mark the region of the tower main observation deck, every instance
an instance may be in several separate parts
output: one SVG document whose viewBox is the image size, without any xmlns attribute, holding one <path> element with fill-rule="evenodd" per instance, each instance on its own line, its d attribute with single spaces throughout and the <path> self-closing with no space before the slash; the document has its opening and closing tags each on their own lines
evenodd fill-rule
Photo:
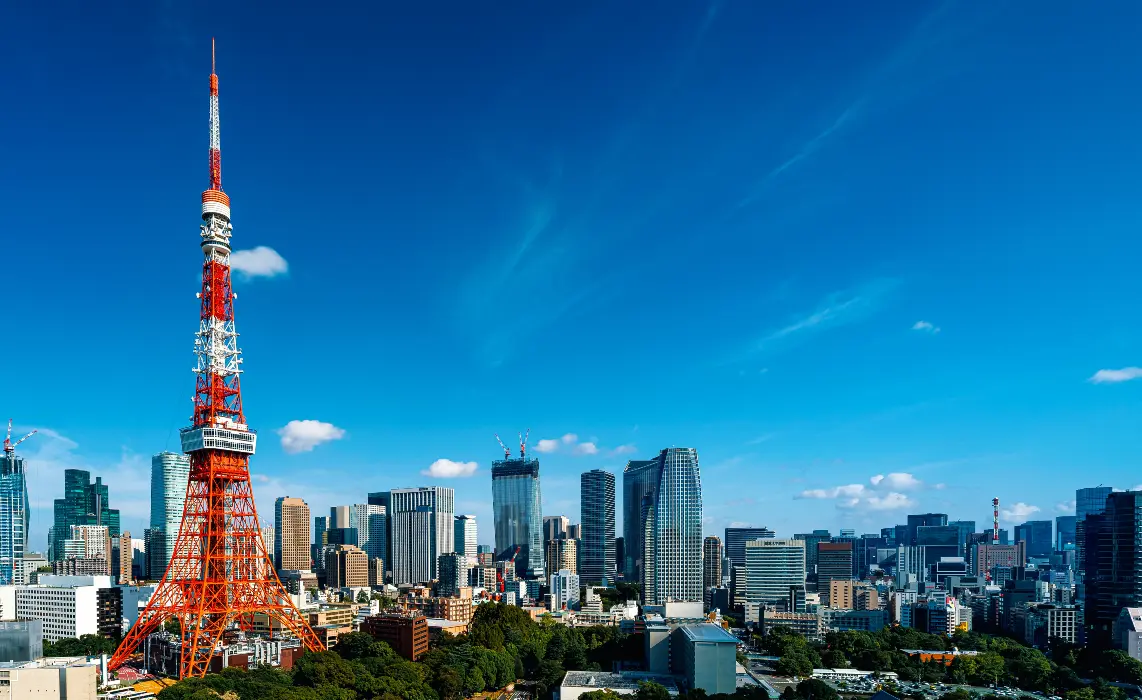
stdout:
<svg viewBox="0 0 1142 700">
<path fill-rule="evenodd" d="M 190 455 L 190 470 L 183 516 L 169 564 L 155 592 L 111 660 L 111 669 L 120 667 L 140 652 L 143 640 L 175 623 L 181 640 L 180 678 L 204 675 L 228 633 L 252 629 L 257 615 L 260 629 L 275 629 L 300 639 L 305 648 L 316 651 L 324 648 L 281 584 L 260 529 L 249 476 L 249 458 L 256 450 L 257 434 L 245 422 L 239 380 L 242 362 L 234 320 L 234 294 L 231 282 L 230 253 L 230 198 L 222 191 L 219 135 L 218 78 L 212 64 L 210 79 L 210 188 L 202 193 L 201 249 L 203 256 L 199 327 L 195 340 L 196 378 L 192 423 L 180 431 L 182 450 Z"/>
</svg>

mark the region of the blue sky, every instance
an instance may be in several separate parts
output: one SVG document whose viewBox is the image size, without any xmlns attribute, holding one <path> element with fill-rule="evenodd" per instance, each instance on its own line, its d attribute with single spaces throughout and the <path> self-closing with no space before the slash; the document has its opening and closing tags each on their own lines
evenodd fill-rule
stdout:
<svg viewBox="0 0 1142 700">
<path fill-rule="evenodd" d="M 173 446 L 190 413 L 200 191 L 207 186 L 207 84 L 210 37 L 218 37 L 224 186 L 233 203 L 236 254 L 247 416 L 262 438 L 251 468 L 264 518 L 278 495 L 303 496 L 317 512 L 389 487 L 454 485 L 459 509 L 480 515 L 480 540 L 491 541 L 489 462 L 500 454 L 492 433 L 558 441 L 541 457 L 545 512 L 578 518 L 578 474 L 682 444 L 700 450 L 708 532 L 735 522 L 769 526 L 783 535 L 819 526 L 873 531 L 913 512 L 946 511 L 954 518 L 988 520 L 992 495 L 1008 505 L 1007 523 L 1066 512 L 1075 487 L 1139 483 L 1142 353 L 1139 321 L 1142 155 L 1138 3 L 761 3 L 663 3 L 409 3 L 354 7 L 283 3 L 271 13 L 228 3 L 14 4 L 0 23 L 0 48 L 9 100 L 0 117 L 7 138 L 0 169 L 7 270 L 4 405 L 19 425 L 42 430 L 23 446 L 32 468 L 33 543 L 42 546 L 65 466 L 87 467 L 111 482 L 111 499 L 133 532 L 146 526 L 149 454 Z M 421 473 L 435 468 L 472 474 L 441 479 Z"/>
</svg>

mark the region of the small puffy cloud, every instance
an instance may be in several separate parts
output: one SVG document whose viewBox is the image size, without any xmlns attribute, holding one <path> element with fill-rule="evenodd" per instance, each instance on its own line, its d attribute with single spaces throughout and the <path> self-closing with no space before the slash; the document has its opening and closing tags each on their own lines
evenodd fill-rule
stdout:
<svg viewBox="0 0 1142 700">
<path fill-rule="evenodd" d="M 553 453 L 567 449 L 571 454 L 580 456 L 598 454 L 601 450 L 595 441 L 580 442 L 577 434 L 567 433 L 557 439 L 542 439 L 537 442 L 535 450 L 541 453 Z M 621 454 L 634 451 L 633 444 L 616 448 L 615 454 Z"/>
<path fill-rule="evenodd" d="M 1021 502 L 1018 502 L 1008 507 L 1001 510 L 1001 514 L 1005 520 L 1010 521 L 1024 519 L 1040 511 L 1039 507 Z"/>
<path fill-rule="evenodd" d="M 938 334 L 941 329 L 930 322 L 921 320 L 916 322 L 911 328 L 911 330 L 924 332 L 932 334 Z"/>
<path fill-rule="evenodd" d="M 272 248 L 265 246 L 258 246 L 252 249 L 235 251 L 230 256 L 231 268 L 243 274 L 248 278 L 259 277 L 271 277 L 288 272 L 288 262 Z"/>
<path fill-rule="evenodd" d="M 316 420 L 294 420 L 276 431 L 281 437 L 281 445 L 284 451 L 291 454 L 312 451 L 317 445 L 344 437 L 346 431 L 331 424 Z"/>
<path fill-rule="evenodd" d="M 813 499 L 831 499 L 845 497 L 850 498 L 863 496 L 866 492 L 866 488 L 861 484 L 849 484 L 826 489 L 811 489 L 802 491 L 799 497 Z"/>
<path fill-rule="evenodd" d="M 612 450 L 612 455 L 618 455 L 631 454 L 636 452 L 638 450 L 634 444 L 625 444 L 617 447 Z"/>
<path fill-rule="evenodd" d="M 873 486 L 879 489 L 898 490 L 914 490 L 919 488 L 923 485 L 921 481 L 917 479 L 908 473 L 898 472 L 885 475 L 877 475 L 869 479 Z"/>
<path fill-rule="evenodd" d="M 438 478 L 455 478 L 468 477 L 472 476 L 476 473 L 478 466 L 476 462 L 458 462 L 442 458 L 436 460 L 426 469 L 421 471 L 422 475 Z"/>
<path fill-rule="evenodd" d="M 1142 368 L 1138 367 L 1127 367 L 1119 369 L 1102 369 L 1096 372 L 1088 381 L 1095 384 L 1108 383 L 1119 383 L 1142 378 Z"/>
<path fill-rule="evenodd" d="M 572 449 L 572 453 L 579 455 L 593 455 L 598 453 L 598 446 L 593 442 L 585 442 L 574 445 Z"/>
<path fill-rule="evenodd" d="M 541 439 L 535 446 L 535 451 L 542 453 L 552 453 L 558 450 L 560 444 L 558 440 L 550 439 Z"/>
<path fill-rule="evenodd" d="M 1075 513 L 1076 503 L 1074 500 L 1059 502 L 1055 506 L 1055 510 L 1061 513 L 1067 514 L 1071 514 Z"/>
<path fill-rule="evenodd" d="M 904 494 L 897 492 L 890 492 L 882 496 L 871 496 L 866 499 L 865 506 L 873 510 L 893 510 L 903 508 L 909 508 L 915 506 L 916 502 L 911 499 Z"/>
<path fill-rule="evenodd" d="M 942 483 L 937 483 L 932 487 L 936 490 L 943 490 L 946 488 L 946 484 Z"/>
</svg>

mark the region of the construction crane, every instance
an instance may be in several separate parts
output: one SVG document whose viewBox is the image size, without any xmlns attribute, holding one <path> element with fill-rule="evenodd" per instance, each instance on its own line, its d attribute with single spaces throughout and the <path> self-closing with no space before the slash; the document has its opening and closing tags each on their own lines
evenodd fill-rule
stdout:
<svg viewBox="0 0 1142 700">
<path fill-rule="evenodd" d="M 12 431 L 12 419 L 10 418 L 8 423 L 6 437 L 3 444 L 3 450 L 6 456 L 12 454 L 17 446 L 38 432 L 37 430 L 33 430 L 17 440 L 14 444 L 11 439 Z"/>
<path fill-rule="evenodd" d="M 530 434 L 530 429 L 528 428 L 525 433 L 520 435 L 520 455 L 521 459 L 526 459 L 526 446 L 527 440 Z"/>
<path fill-rule="evenodd" d="M 510 459 L 510 451 L 502 441 L 498 435 L 499 434 L 495 434 L 495 437 L 500 446 L 505 452 L 505 459 Z"/>
</svg>

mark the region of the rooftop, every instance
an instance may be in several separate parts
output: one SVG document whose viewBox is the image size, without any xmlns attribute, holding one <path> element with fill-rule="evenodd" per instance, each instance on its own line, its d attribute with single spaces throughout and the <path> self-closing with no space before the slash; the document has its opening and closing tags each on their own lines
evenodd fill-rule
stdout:
<svg viewBox="0 0 1142 700">
<path fill-rule="evenodd" d="M 678 694 L 678 687 L 674 676 L 636 672 L 613 673 L 597 671 L 567 671 L 561 686 L 562 688 L 573 687 L 620 690 L 637 690 L 639 682 L 651 681 L 664 685 L 671 694 Z"/>
<path fill-rule="evenodd" d="M 738 640 L 720 626 L 712 623 L 681 624 L 680 628 L 687 637 L 692 641 L 698 642 L 721 643 L 728 643 L 737 646 Z"/>
</svg>

